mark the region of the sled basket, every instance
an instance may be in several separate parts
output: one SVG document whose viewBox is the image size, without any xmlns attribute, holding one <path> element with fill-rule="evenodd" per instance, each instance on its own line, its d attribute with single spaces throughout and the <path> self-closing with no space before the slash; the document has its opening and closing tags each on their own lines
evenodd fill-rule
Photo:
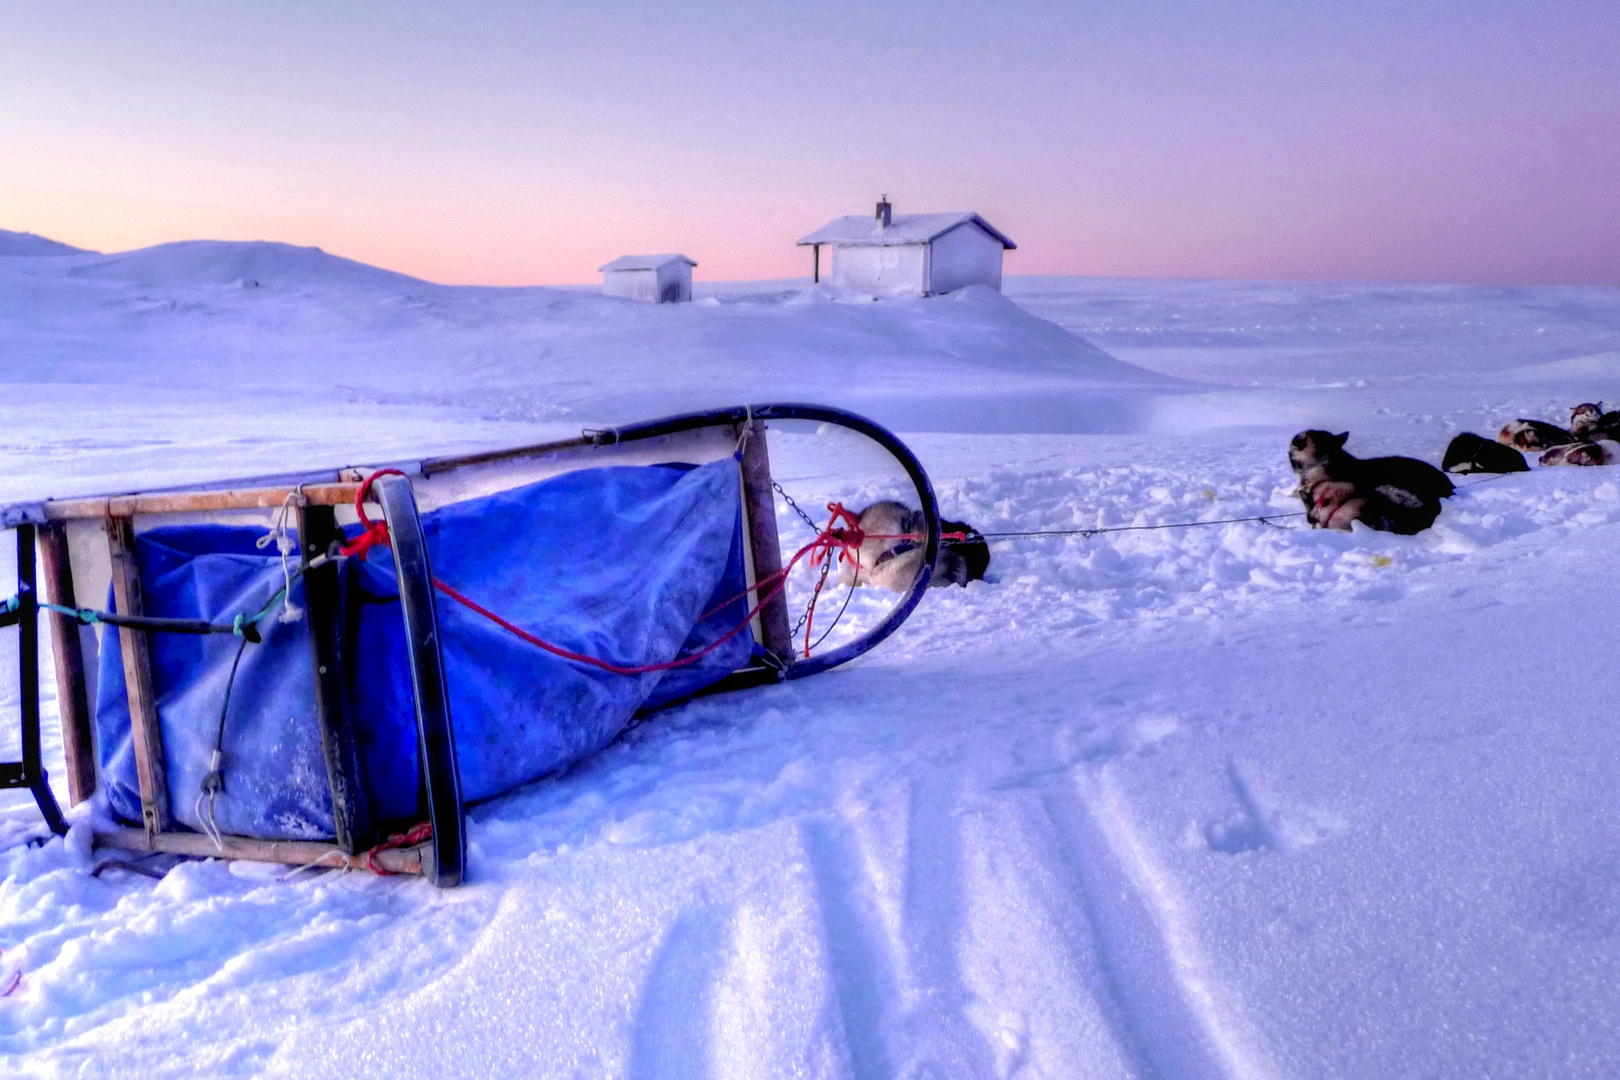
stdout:
<svg viewBox="0 0 1620 1080">
<path fill-rule="evenodd" d="M 934 492 L 918 460 L 891 432 L 854 414 L 823 406 L 772 403 L 687 414 L 530 447 L 115 495 L 0 506 L 0 525 L 16 534 L 15 597 L 0 613 L 0 634 L 17 626 L 21 762 L 0 762 L 0 787 L 29 788 L 53 831 L 67 828 L 41 763 L 38 615 L 47 612 L 69 801 L 102 800 L 96 843 L 125 849 L 422 875 L 444 888 L 466 875 L 465 807 L 556 771 L 605 746 L 637 718 L 693 697 L 810 676 L 858 657 L 896 630 L 927 589 L 940 539 Z M 911 585 L 898 594 L 858 587 L 828 543 L 841 505 L 889 499 L 922 512 L 921 560 Z"/>
</svg>

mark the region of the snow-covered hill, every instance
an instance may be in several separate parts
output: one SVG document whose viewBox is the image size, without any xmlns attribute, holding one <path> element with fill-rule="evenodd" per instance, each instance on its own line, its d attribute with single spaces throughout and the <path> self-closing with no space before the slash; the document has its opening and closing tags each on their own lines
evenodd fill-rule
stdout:
<svg viewBox="0 0 1620 1080">
<path fill-rule="evenodd" d="M 95 254 L 81 249 L 28 232 L 17 232 L 0 229 L 0 258 L 9 257 L 46 257 L 68 255 Z"/>
<path fill-rule="evenodd" d="M 559 431 L 748 400 L 835 400 L 910 431 L 1124 431 L 1140 425 L 1158 392 L 1175 394 L 1183 383 L 1124 362 L 987 289 L 970 289 L 943 299 L 876 304 L 807 288 L 711 290 L 695 304 L 647 306 L 585 289 L 448 287 L 430 284 L 310 249 L 277 244 L 198 241 L 115 255 L 52 259 L 0 258 L 0 360 L 6 381 L 36 383 L 65 415 L 92 413 L 123 425 L 124 386 L 144 387 L 143 405 L 212 417 L 171 453 L 146 437 L 149 467 L 174 478 L 218 473 L 214 451 L 192 460 L 190 447 L 250 436 L 286 444 L 280 428 L 314 412 L 329 443 L 282 452 L 325 462 L 331 454 L 376 457 L 368 446 L 439 448 L 513 438 L 500 425 L 558 424 Z M 28 493 L 52 475 L 49 491 L 61 491 L 60 473 L 0 479 L 0 498 Z M 461 422 L 422 430 L 406 418 L 424 407 L 454 409 Z M 88 483 L 108 474 L 93 457 L 75 459 Z M 39 449 L 48 460 L 56 444 L 49 436 Z"/>
<path fill-rule="evenodd" d="M 470 883 L 441 895 L 415 882 L 356 875 L 280 880 L 280 870 L 209 862 L 181 865 L 160 883 L 113 871 L 93 880 L 75 843 L 0 851 L 0 988 L 18 970 L 17 991 L 0 1000 L 0 1067 L 9 1075 L 287 1076 L 1082 1077 L 1232 1078 L 1605 1076 L 1613 1070 L 1620 947 L 1620 673 L 1609 659 L 1605 614 L 1620 605 L 1620 470 L 1552 469 L 1466 484 L 1425 535 L 1339 534 L 1247 524 L 998 544 L 991 582 L 932 592 L 899 634 L 851 666 L 799 683 L 707 699 L 662 715 L 585 765 L 474 810 Z M 1351 449 L 1437 458 L 1451 434 L 1620 395 L 1620 291 L 1011 278 L 1006 292 L 875 305 L 783 283 L 707 287 L 692 306 L 645 308 L 572 289 L 451 289 L 369 271 L 305 249 L 175 246 L 131 256 L 0 260 L 0 498 L 511 442 L 708 403 L 797 396 L 874 412 L 899 424 L 936 481 L 944 510 L 990 531 L 1164 523 L 1295 510 L 1285 440 L 1307 424 L 1352 431 Z M 25 797 L 0 796 L 0 834 L 19 839 L 35 826 Z"/>
<path fill-rule="evenodd" d="M 318 248 L 263 242 L 182 241 L 75 263 L 67 272 L 71 276 L 177 289 L 224 285 L 247 288 L 268 287 L 333 290 L 399 290 L 427 284 L 417 279 L 328 254 Z"/>
</svg>

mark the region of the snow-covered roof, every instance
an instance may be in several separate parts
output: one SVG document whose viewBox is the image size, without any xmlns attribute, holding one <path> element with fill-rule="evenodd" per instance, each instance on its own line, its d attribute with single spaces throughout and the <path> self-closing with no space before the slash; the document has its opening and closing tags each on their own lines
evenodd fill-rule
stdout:
<svg viewBox="0 0 1620 1080">
<path fill-rule="evenodd" d="M 620 257 L 599 268 L 599 272 L 630 270 L 658 270 L 674 262 L 680 261 L 694 267 L 698 264 L 683 254 L 659 254 L 655 255 L 628 255 Z"/>
<path fill-rule="evenodd" d="M 947 213 L 892 214 L 890 226 L 881 227 L 875 217 L 870 215 L 856 215 L 841 217 L 799 240 L 798 245 L 821 244 L 871 246 L 905 245 L 927 243 L 961 225 L 972 222 L 1002 243 L 1005 249 L 1016 249 L 1015 243 L 974 212 Z"/>
</svg>

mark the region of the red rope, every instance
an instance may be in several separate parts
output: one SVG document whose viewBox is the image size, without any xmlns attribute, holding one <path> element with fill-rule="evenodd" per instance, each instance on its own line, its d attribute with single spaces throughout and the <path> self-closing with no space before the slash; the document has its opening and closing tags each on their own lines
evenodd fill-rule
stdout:
<svg viewBox="0 0 1620 1080">
<path fill-rule="evenodd" d="M 760 581 L 759 587 L 771 582 L 771 588 L 735 627 L 697 652 L 678 657 L 666 662 L 635 666 L 620 665 L 554 645 L 532 634 L 472 600 L 437 577 L 433 579 L 434 586 L 448 596 L 523 640 L 559 657 L 599 668 L 615 674 L 632 675 L 672 669 L 692 664 L 728 641 L 742 631 L 764 605 L 782 590 L 786 571 Z"/>
<path fill-rule="evenodd" d="M 373 857 L 382 851 L 414 846 L 431 838 L 433 834 L 431 822 L 420 822 L 405 833 L 392 835 L 387 839 L 367 851 L 364 856 L 364 866 L 373 873 L 382 876 L 395 876 L 395 872 L 376 866 Z"/>
<path fill-rule="evenodd" d="M 804 658 L 809 659 L 811 647 L 810 640 L 812 631 L 814 614 L 820 593 L 825 585 L 832 563 L 829 559 L 823 567 L 821 573 L 818 577 L 805 619 L 804 650 Z"/>
<path fill-rule="evenodd" d="M 735 627 L 697 651 L 664 662 L 644 665 L 622 665 L 554 645 L 516 625 L 468 597 L 436 576 L 432 579 L 435 589 L 528 643 L 554 655 L 619 675 L 634 675 L 677 668 L 693 664 L 739 634 L 767 604 L 784 590 L 789 572 L 808 555 L 812 566 L 819 566 L 836 552 L 836 561 L 859 564 L 859 548 L 868 539 L 922 540 L 921 534 L 866 534 L 860 527 L 858 518 L 839 502 L 828 503 L 829 524 L 810 542 L 796 552 L 784 567 L 704 613 L 703 620 L 752 592 L 759 598 Z M 379 469 L 366 478 L 356 494 L 356 509 L 365 530 L 350 544 L 341 549 L 343 555 L 364 555 L 373 546 L 390 546 L 386 521 L 372 522 L 362 508 L 374 481 L 382 475 L 406 475 L 398 469 Z M 942 534 L 941 539 L 966 539 L 966 533 Z M 809 625 L 806 621 L 806 652 L 808 656 Z M 397 836 L 372 851 L 389 847 Z M 836 523 L 842 519 L 848 525 L 840 528 Z M 822 590 L 818 581 L 816 595 Z"/>
<path fill-rule="evenodd" d="M 339 548 L 343 556 L 356 556 L 364 558 L 373 546 L 390 547 L 390 539 L 386 521 L 372 522 L 365 511 L 364 504 L 376 479 L 386 475 L 407 476 L 402 470 L 384 467 L 373 472 L 361 483 L 356 495 L 355 508 L 364 529 L 352 542 Z"/>
<path fill-rule="evenodd" d="M 672 669 L 694 663 L 737 635 L 748 625 L 763 607 L 783 591 L 788 576 L 794 567 L 808 555 L 814 565 L 829 557 L 834 548 L 838 551 L 838 559 L 855 561 L 861 544 L 868 537 L 862 533 L 855 517 L 838 503 L 831 503 L 828 508 L 832 515 L 829 526 L 796 553 L 782 569 L 758 581 L 751 589 L 747 589 L 714 608 L 708 614 L 721 609 L 750 592 L 760 595 L 758 601 L 731 630 L 699 650 L 661 663 L 633 666 L 622 665 L 557 646 L 530 633 L 479 604 L 435 576 L 433 584 L 441 592 L 529 643 L 562 658 L 596 667 L 615 674 L 632 675 Z M 831 523 L 841 517 L 851 523 L 847 529 L 835 528 Z"/>
</svg>

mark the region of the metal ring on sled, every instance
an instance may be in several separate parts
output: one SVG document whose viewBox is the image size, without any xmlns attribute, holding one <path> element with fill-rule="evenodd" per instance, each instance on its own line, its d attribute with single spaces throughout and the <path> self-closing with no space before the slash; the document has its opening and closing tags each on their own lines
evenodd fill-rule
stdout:
<svg viewBox="0 0 1620 1080">
<path fill-rule="evenodd" d="M 938 551 L 940 530 L 936 497 L 928 476 L 914 454 L 888 429 L 860 415 L 834 407 L 795 403 L 746 405 L 724 410 L 679 415 L 604 432 L 601 436 L 605 445 L 622 444 L 710 426 L 720 419 L 734 424 L 761 423 L 771 420 L 805 420 L 832 424 L 864 435 L 890 453 L 912 481 L 926 525 L 921 573 L 885 619 L 859 638 L 822 655 L 807 658 L 786 656 L 779 674 L 740 672 L 710 689 L 713 693 L 780 679 L 795 679 L 812 675 L 855 659 L 892 634 L 912 612 L 929 586 Z M 761 486 L 756 479 L 747 495 L 769 502 L 771 494 L 768 474 Z M 747 451 L 744 447 L 746 479 Z"/>
<path fill-rule="evenodd" d="M 772 403 L 689 413 L 541 445 L 391 464 L 409 476 L 377 476 L 373 489 L 391 535 L 405 629 L 430 843 L 393 847 L 402 837 L 377 845 L 382 827 L 367 804 L 344 686 L 337 569 L 319 557 L 342 535 L 338 514 L 351 516 L 362 479 L 377 467 L 333 469 L 131 494 L 52 500 L 0 507 L 0 527 L 17 529 L 19 544 L 31 552 L 37 531 L 46 600 L 71 610 L 78 598 L 105 595 L 110 582 L 120 613 L 141 616 L 141 583 L 134 556 L 136 529 L 176 521 L 260 522 L 277 509 L 296 505 L 321 738 L 332 798 L 334 837 L 329 841 L 278 841 L 226 834 L 215 839 L 177 826 L 170 810 L 165 758 L 145 629 L 105 627 L 101 636 L 59 611 L 49 618 L 71 803 L 89 798 L 101 780 L 94 745 L 89 675 L 97 671 L 97 650 L 117 649 L 122 657 L 143 823 L 139 826 L 97 830 L 97 843 L 131 849 L 423 874 L 441 888 L 456 885 L 465 874 L 465 823 L 433 583 L 418 507 L 428 510 L 574 471 L 618 464 L 703 463 L 739 458 L 749 587 L 756 602 L 756 653 L 749 663 L 697 692 L 709 694 L 813 675 L 857 658 L 893 633 L 915 608 L 930 583 L 941 530 L 933 487 L 915 455 L 885 427 L 845 410 L 810 404 Z M 766 431 L 771 421 L 806 421 L 852 431 L 875 444 L 903 470 L 926 526 L 916 578 L 876 624 L 824 653 L 799 656 L 787 627 L 785 595 L 759 586 L 782 566 Z M 28 671 L 23 674 L 23 764 L 0 763 L 0 786 L 32 786 L 51 827 L 63 828 L 38 758 L 38 705 Z M 16 620 L 25 624 L 23 665 L 38 672 L 32 648 L 33 581 L 23 580 Z M 34 560 L 19 553 L 19 571 L 31 578 Z"/>
</svg>

